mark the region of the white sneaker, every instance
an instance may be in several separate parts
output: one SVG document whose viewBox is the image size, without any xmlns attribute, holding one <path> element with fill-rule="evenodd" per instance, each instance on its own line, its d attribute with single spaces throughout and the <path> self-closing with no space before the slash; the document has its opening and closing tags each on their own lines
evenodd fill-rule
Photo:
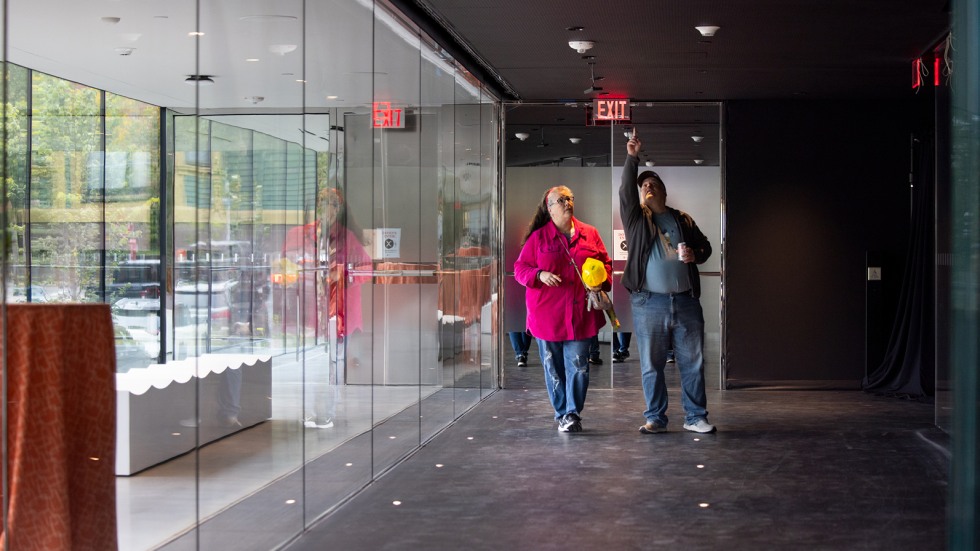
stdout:
<svg viewBox="0 0 980 551">
<path fill-rule="evenodd" d="M 316 420 L 312 418 L 304 420 L 304 428 L 312 428 L 323 429 L 332 428 L 334 424 L 331 417 L 324 420 Z"/>
<path fill-rule="evenodd" d="M 716 429 L 714 426 L 707 422 L 706 418 L 700 418 L 695 421 L 691 423 L 685 423 L 682 427 L 686 430 L 699 433 L 713 433 Z"/>
</svg>

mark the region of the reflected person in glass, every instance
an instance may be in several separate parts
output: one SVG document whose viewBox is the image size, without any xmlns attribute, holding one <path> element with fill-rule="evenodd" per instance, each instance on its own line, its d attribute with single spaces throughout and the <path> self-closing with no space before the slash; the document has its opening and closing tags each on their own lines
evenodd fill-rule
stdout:
<svg viewBox="0 0 980 551">
<path fill-rule="evenodd" d="M 515 280 L 526 287 L 527 329 L 537 340 L 549 396 L 560 432 L 580 432 L 582 428 L 581 416 L 589 385 L 589 361 L 590 343 L 605 323 L 603 311 L 587 309 L 587 291 L 578 269 L 591 257 L 603 263 L 607 273 L 611 273 L 611 262 L 597 229 L 574 217 L 574 196 L 567 186 L 556 186 L 545 192 L 524 237 L 520 254 L 514 266 Z M 600 288 L 608 292 L 612 285 L 607 280 Z"/>
<path fill-rule="evenodd" d="M 316 309 L 317 331 L 326 340 L 326 356 L 321 358 L 308 358 L 306 386 L 307 404 L 312 404 L 312 411 L 306 413 L 304 424 L 307 428 L 331 428 L 334 424 L 339 393 L 346 380 L 346 371 L 354 362 L 347 362 L 347 350 L 358 348 L 352 344 L 362 332 L 361 287 L 369 278 L 372 261 L 361 241 L 362 232 L 351 216 L 339 190 L 325 187 L 318 195 L 317 220 L 314 228 L 316 249 L 313 256 L 316 260 Z"/>
</svg>

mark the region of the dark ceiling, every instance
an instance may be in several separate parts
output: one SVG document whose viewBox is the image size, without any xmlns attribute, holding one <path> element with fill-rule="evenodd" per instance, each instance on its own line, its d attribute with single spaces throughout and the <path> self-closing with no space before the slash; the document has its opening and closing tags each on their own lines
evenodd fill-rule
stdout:
<svg viewBox="0 0 980 551">
<path fill-rule="evenodd" d="M 912 61 L 944 42 L 949 25 L 947 0 L 411 0 L 459 41 L 489 73 L 497 76 L 498 89 L 509 99 L 524 105 L 507 108 L 508 165 L 547 163 L 571 157 L 588 158 L 594 148 L 609 154 L 610 129 L 586 126 L 585 106 L 597 97 L 626 97 L 634 101 L 634 121 L 657 164 L 691 164 L 694 156 L 718 164 L 719 101 L 738 99 L 852 99 L 897 98 L 911 95 Z M 679 138 L 675 153 L 655 149 L 668 134 Z M 595 46 L 583 54 L 568 46 L 571 40 L 592 40 Z M 694 27 L 713 24 L 720 28 L 713 37 L 702 36 Z M 647 102 L 673 102 L 673 107 L 646 108 Z M 591 69 L 602 92 L 586 93 L 592 84 Z M 696 145 L 690 138 L 699 129 L 707 139 Z M 569 137 L 585 137 L 578 147 L 567 147 Z M 522 142 L 513 137 L 520 130 L 532 135 Z M 558 104 L 547 107 L 530 107 L 538 103 Z M 691 106 L 706 101 L 708 106 Z"/>
</svg>

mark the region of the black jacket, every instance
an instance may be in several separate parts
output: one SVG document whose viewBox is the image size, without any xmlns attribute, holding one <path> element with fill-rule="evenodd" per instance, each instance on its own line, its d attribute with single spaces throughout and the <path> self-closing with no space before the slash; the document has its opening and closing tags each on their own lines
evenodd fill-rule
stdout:
<svg viewBox="0 0 980 551">
<path fill-rule="evenodd" d="M 621 219 L 624 227 L 627 246 L 629 253 L 622 279 L 623 286 L 630 292 L 641 290 L 645 279 L 645 272 L 651 249 L 659 238 L 659 230 L 653 220 L 653 211 L 640 201 L 636 179 L 638 175 L 638 157 L 628 156 L 623 169 L 619 194 Z M 693 297 L 700 298 L 700 279 L 697 265 L 705 262 L 710 256 L 712 251 L 709 241 L 689 215 L 676 209 L 668 207 L 668 211 L 674 216 L 681 233 L 683 242 L 694 251 L 695 262 L 687 264 Z"/>
</svg>

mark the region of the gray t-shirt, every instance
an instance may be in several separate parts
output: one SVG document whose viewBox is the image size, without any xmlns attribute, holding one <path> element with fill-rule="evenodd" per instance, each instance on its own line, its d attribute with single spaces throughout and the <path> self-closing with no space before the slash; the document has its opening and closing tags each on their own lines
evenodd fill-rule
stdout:
<svg viewBox="0 0 980 551">
<path fill-rule="evenodd" d="M 659 214 L 654 214 L 653 219 L 659 230 L 659 240 L 655 241 L 647 262 L 645 278 L 643 289 L 656 293 L 677 293 L 687 291 L 691 289 L 688 270 L 686 265 L 680 261 L 677 252 L 677 245 L 682 237 L 676 221 L 670 212 Z"/>
</svg>

